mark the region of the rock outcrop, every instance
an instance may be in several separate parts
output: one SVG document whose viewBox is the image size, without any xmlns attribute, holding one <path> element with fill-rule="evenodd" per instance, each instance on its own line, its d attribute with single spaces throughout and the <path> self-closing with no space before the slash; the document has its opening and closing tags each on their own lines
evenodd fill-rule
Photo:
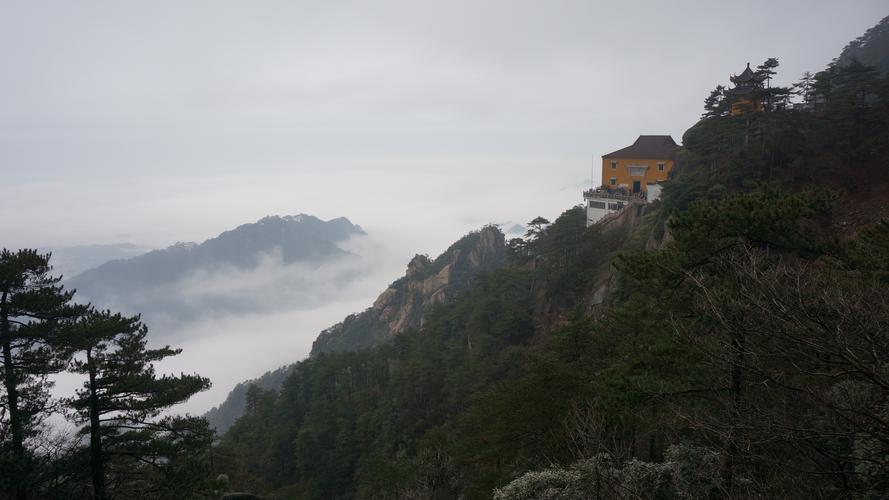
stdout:
<svg viewBox="0 0 889 500">
<path fill-rule="evenodd" d="M 427 312 L 436 305 L 447 301 L 471 287 L 477 274 L 500 268 L 505 263 L 506 251 L 504 235 L 495 226 L 486 226 L 480 230 L 469 234 L 459 240 L 433 261 L 424 255 L 417 255 L 409 262 L 405 275 L 391 284 L 375 301 L 371 307 L 361 313 L 350 315 L 342 322 L 323 331 L 313 344 L 312 355 L 328 352 L 355 350 L 374 346 L 389 339 L 398 333 L 421 327 Z"/>
</svg>

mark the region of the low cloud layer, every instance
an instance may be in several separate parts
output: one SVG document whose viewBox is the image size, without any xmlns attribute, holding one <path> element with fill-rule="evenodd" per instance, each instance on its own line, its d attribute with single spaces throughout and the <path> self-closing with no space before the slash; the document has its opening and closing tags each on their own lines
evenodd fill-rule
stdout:
<svg viewBox="0 0 889 500">
<path fill-rule="evenodd" d="M 204 270 L 153 293 L 166 294 L 171 302 L 187 302 L 191 305 L 216 304 L 218 309 L 211 309 L 192 319 L 143 317 L 149 328 L 150 344 L 154 346 L 169 344 L 184 349 L 181 355 L 163 361 L 157 367 L 159 372 L 196 372 L 211 379 L 214 388 L 195 397 L 177 410 L 201 413 L 220 403 L 235 384 L 279 366 L 297 361 L 308 355 L 312 342 L 321 330 L 343 319 L 346 315 L 367 308 L 385 285 L 403 273 L 405 262 L 396 262 L 390 248 L 368 236 L 354 238 L 343 245 L 352 255 L 317 267 L 300 264 L 284 264 L 278 254 L 265 255 L 257 268 L 247 271 L 231 269 Z M 64 375 L 57 378 L 56 395 L 71 394 L 80 381 L 76 376 Z"/>
<path fill-rule="evenodd" d="M 304 359 L 308 355 L 312 343 L 320 331 L 340 321 L 347 315 L 367 308 L 385 287 L 404 273 L 407 261 L 396 257 L 399 252 L 393 250 L 393 240 L 380 239 L 372 235 L 351 239 L 344 247 L 355 256 L 316 268 L 306 269 L 300 265 L 283 266 L 273 257 L 267 259 L 255 271 L 191 277 L 180 293 L 196 294 L 205 293 L 235 296 L 253 294 L 254 300 L 263 300 L 274 306 L 252 313 L 225 313 L 188 323 L 170 332 L 178 339 L 183 353 L 158 365 L 160 371 L 181 372 L 197 372 L 212 379 L 213 386 L 209 391 L 197 395 L 175 410 L 201 413 L 219 404 L 237 383 L 260 375 L 269 370 Z M 155 342 L 164 339 L 157 335 Z"/>
<path fill-rule="evenodd" d="M 142 314 L 143 321 L 152 326 L 155 338 L 175 343 L 184 338 L 179 332 L 184 325 L 213 318 L 312 309 L 339 298 L 354 287 L 356 281 L 365 280 L 376 270 L 383 257 L 381 250 L 366 236 L 356 238 L 345 245 L 359 252 L 330 257 L 320 263 L 285 262 L 280 247 L 256 256 L 256 266 L 244 269 L 231 265 L 218 265 L 198 268 L 174 282 L 157 285 L 136 284 L 109 297 L 107 293 L 94 297 L 83 291 L 78 292 L 78 301 L 90 302 L 102 309 L 106 308 L 131 314 Z"/>
</svg>

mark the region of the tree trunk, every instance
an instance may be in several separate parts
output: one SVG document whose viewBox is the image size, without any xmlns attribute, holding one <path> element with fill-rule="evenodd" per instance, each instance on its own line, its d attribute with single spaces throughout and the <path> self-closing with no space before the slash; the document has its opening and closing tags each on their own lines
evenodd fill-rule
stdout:
<svg viewBox="0 0 889 500">
<path fill-rule="evenodd" d="M 731 349 L 732 364 L 730 372 L 730 388 L 731 406 L 728 417 L 728 428 L 724 438 L 723 449 L 723 458 L 721 466 L 721 476 L 726 494 L 731 498 L 734 480 L 734 460 L 737 449 L 736 440 L 734 434 L 742 402 L 743 374 L 742 366 L 745 346 L 745 339 L 743 333 L 732 332 Z"/>
<path fill-rule="evenodd" d="M 86 350 L 89 375 L 89 392 L 90 436 L 90 463 L 95 500 L 102 500 L 106 499 L 101 437 L 100 419 L 98 405 L 98 399 L 96 391 L 96 368 L 91 355 L 91 349 Z"/>
<path fill-rule="evenodd" d="M 5 291 L 0 300 L 0 337 L 2 344 L 4 367 L 4 383 L 7 394 L 10 430 L 12 441 L 12 450 L 17 469 L 15 498 L 22 499 L 27 498 L 27 491 L 23 484 L 25 455 L 23 442 L 24 438 L 23 424 L 18 406 L 18 390 L 11 349 L 10 327 L 8 315 L 7 295 Z"/>
</svg>

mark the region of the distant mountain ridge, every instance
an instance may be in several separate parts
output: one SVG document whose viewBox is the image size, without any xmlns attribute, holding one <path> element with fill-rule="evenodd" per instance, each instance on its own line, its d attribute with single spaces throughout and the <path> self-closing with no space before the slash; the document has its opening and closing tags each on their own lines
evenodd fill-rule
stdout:
<svg viewBox="0 0 889 500">
<path fill-rule="evenodd" d="M 111 261 L 83 272 L 66 281 L 67 287 L 78 289 L 78 295 L 86 298 L 99 307 L 108 307 L 130 313 L 144 313 L 149 317 L 187 318 L 205 310 L 212 311 L 216 305 L 220 308 L 236 307 L 240 297 L 210 297 L 190 305 L 188 296 L 176 297 L 178 284 L 191 277 L 205 277 L 214 273 L 232 273 L 253 271 L 270 259 L 277 265 L 304 264 L 310 269 L 352 255 L 341 247 L 348 239 L 366 234 L 361 228 L 343 217 L 325 221 L 310 215 L 301 214 L 290 216 L 267 216 L 253 223 L 244 224 L 201 243 L 181 242 L 160 250 L 156 250 L 131 258 Z"/>
<path fill-rule="evenodd" d="M 353 236 L 366 234 L 361 228 L 343 217 L 325 222 L 313 216 L 300 214 L 293 216 L 267 216 L 254 223 L 244 224 L 199 244 L 192 242 L 179 242 L 164 249 L 152 251 L 136 257 L 108 262 L 96 268 L 85 271 L 72 278 L 69 283 L 77 286 L 90 285 L 100 280 L 105 285 L 131 283 L 134 278 L 141 283 L 160 284 L 177 278 L 190 269 L 228 264 L 241 269 L 256 265 L 259 254 L 281 248 L 283 262 L 319 260 L 333 255 L 343 255 L 347 253 L 336 245 Z"/>
<path fill-rule="evenodd" d="M 107 262 L 135 257 L 146 252 L 151 249 L 131 243 L 113 243 L 111 244 L 92 244 L 69 246 L 50 247 L 38 249 L 42 252 L 51 252 L 53 269 L 55 275 L 61 275 L 65 278 L 70 278 L 85 271 L 99 266 Z"/>
</svg>

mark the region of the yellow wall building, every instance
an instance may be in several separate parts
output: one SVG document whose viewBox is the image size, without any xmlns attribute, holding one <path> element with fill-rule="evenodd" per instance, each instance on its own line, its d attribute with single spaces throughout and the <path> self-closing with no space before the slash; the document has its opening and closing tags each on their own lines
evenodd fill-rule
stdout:
<svg viewBox="0 0 889 500">
<path fill-rule="evenodd" d="M 630 146 L 602 156 L 602 186 L 611 189 L 623 188 L 630 192 L 637 193 L 648 191 L 648 185 L 664 181 L 670 178 L 670 173 L 674 165 L 674 154 L 678 146 L 670 135 L 642 135 Z"/>
</svg>

